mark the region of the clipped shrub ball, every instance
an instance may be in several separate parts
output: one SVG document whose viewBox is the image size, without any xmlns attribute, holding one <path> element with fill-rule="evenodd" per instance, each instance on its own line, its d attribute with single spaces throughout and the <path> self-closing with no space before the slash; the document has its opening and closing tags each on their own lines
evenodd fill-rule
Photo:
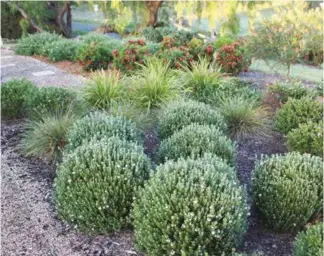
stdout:
<svg viewBox="0 0 324 256">
<path fill-rule="evenodd" d="M 77 50 L 80 45 L 79 41 L 68 39 L 61 39 L 63 40 L 55 41 L 47 46 L 49 48 L 48 53 L 48 58 L 53 61 L 57 62 L 58 61 L 68 60 L 69 61 L 74 61 L 75 59 L 76 54 Z"/>
<path fill-rule="evenodd" d="M 297 151 L 301 153 L 309 153 L 318 156 L 323 157 L 323 121 L 316 123 L 310 121 L 299 125 L 299 127 L 290 131 L 287 136 L 287 140 L 288 148 L 292 151 Z"/>
<path fill-rule="evenodd" d="M 26 109 L 25 108 L 26 100 L 29 94 L 34 94 L 37 89 L 34 84 L 29 81 L 25 79 L 15 79 L 4 83 L 1 86 L 1 116 L 8 118 L 18 118 L 23 117 L 26 113 L 25 114 Z"/>
<path fill-rule="evenodd" d="M 181 159 L 176 162 L 170 161 L 157 167 L 157 172 L 140 191 L 134 202 L 133 218 L 136 245 L 138 249 L 150 255 L 231 255 L 234 247 L 238 246 L 246 229 L 247 215 L 246 193 L 236 180 L 229 178 L 223 161 L 212 164 L 209 160 L 203 159 L 194 160 L 190 159 Z"/>
<path fill-rule="evenodd" d="M 225 136 L 216 126 L 210 125 L 206 125 L 192 124 L 185 127 L 179 131 L 175 133 L 170 137 L 162 141 L 159 148 L 157 157 L 160 162 L 163 162 L 169 159 L 175 160 L 181 157 L 185 158 L 188 157 L 197 157 L 201 156 L 205 153 L 212 153 L 222 158 L 230 164 L 234 164 L 234 159 L 235 147 L 232 141 Z"/>
<path fill-rule="evenodd" d="M 310 255 L 315 256 L 322 256 L 323 254 L 323 222 L 320 222 L 316 224 L 311 226 L 305 231 L 298 234 L 295 243 L 294 242 L 293 256 L 306 256 Z"/>
<path fill-rule="evenodd" d="M 142 148 L 134 143 L 121 140 L 115 136 L 110 138 L 104 138 L 100 141 L 94 140 L 87 144 L 80 146 L 73 152 L 64 156 L 62 163 L 58 168 L 57 177 L 55 181 L 55 200 L 60 216 L 80 230 L 90 233 L 98 233 L 102 234 L 120 229 L 126 227 L 130 224 L 130 218 L 129 214 L 134 195 L 138 189 L 149 176 L 150 166 L 150 162 L 143 152 Z"/>
<path fill-rule="evenodd" d="M 117 136 L 128 141 L 133 141 L 135 142 L 139 140 L 139 134 L 134 124 L 122 117 L 117 117 L 109 116 L 102 112 L 93 112 L 79 120 L 75 122 L 68 132 L 67 137 L 68 141 L 67 150 L 69 151 L 73 150 L 78 147 L 85 142 L 88 143 L 90 140 L 95 139 L 99 140 L 103 137 L 108 137 Z"/>
<path fill-rule="evenodd" d="M 284 104 L 282 108 L 277 111 L 276 116 L 276 127 L 281 131 L 286 134 L 293 129 L 298 127 L 299 124 L 309 121 L 317 122 L 323 119 L 323 108 L 322 103 L 311 98 L 307 97 L 302 97 L 304 98 L 298 99 L 289 98 L 286 104 Z"/>
<path fill-rule="evenodd" d="M 208 124 L 217 126 L 220 130 L 225 131 L 226 127 L 225 122 L 221 114 L 214 110 L 209 106 L 203 103 L 198 102 L 190 100 L 186 101 L 175 102 L 167 105 L 159 116 L 159 127 L 158 131 L 160 138 L 164 139 L 170 136 L 175 132 L 188 125 L 192 123 L 204 124 Z"/>
<path fill-rule="evenodd" d="M 292 152 L 285 155 L 274 155 L 270 157 L 263 157 L 256 166 L 253 173 L 252 184 L 253 199 L 269 226 L 275 229 L 284 231 L 289 230 L 296 230 L 304 226 L 312 216 L 321 211 L 323 200 L 323 186 L 322 182 L 323 178 L 323 164 L 321 158 L 307 154 L 302 155 L 296 152 Z"/>
</svg>

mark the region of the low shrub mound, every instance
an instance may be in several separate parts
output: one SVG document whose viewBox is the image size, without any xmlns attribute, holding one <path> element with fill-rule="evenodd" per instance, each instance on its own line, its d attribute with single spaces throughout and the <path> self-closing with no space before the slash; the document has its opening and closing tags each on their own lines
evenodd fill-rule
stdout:
<svg viewBox="0 0 324 256">
<path fill-rule="evenodd" d="M 47 47 L 48 46 L 46 45 L 59 40 L 62 38 L 60 36 L 54 33 L 44 32 L 40 32 L 42 33 L 36 33 L 28 36 L 19 40 L 15 49 L 16 54 L 29 56 L 34 55 L 34 54 L 47 56 L 48 52 L 46 51 Z"/>
<path fill-rule="evenodd" d="M 319 122 L 323 117 L 323 107 L 322 103 L 313 99 L 309 97 L 304 97 L 300 99 L 294 99 L 292 98 L 288 99 L 287 103 L 283 105 L 283 107 L 277 111 L 276 116 L 276 127 L 281 131 L 286 134 L 293 129 L 298 128 L 298 124 L 305 123 L 308 121 Z"/>
<path fill-rule="evenodd" d="M 29 81 L 25 79 L 16 79 L 3 83 L 1 86 L 1 116 L 8 118 L 19 118 L 25 116 L 26 112 L 26 101 L 30 94 L 34 94 L 37 90 L 34 84 Z"/>
<path fill-rule="evenodd" d="M 170 161 L 157 167 L 157 172 L 140 191 L 135 201 L 133 214 L 136 244 L 139 249 L 150 255 L 215 255 L 230 254 L 234 248 L 238 246 L 246 229 L 247 211 L 246 195 L 244 189 L 238 185 L 237 181 L 229 178 L 228 174 L 232 171 L 222 160 L 216 160 L 210 163 L 210 158 L 197 160 L 189 159 L 181 159 L 176 162 Z"/>
<path fill-rule="evenodd" d="M 256 166 L 253 174 L 252 183 L 253 198 L 256 205 L 270 226 L 277 230 L 297 230 L 305 225 L 310 218 L 315 214 L 321 211 L 323 202 L 323 186 L 322 182 L 323 178 L 323 164 L 321 158 L 307 154 L 302 155 L 296 152 L 292 152 L 285 155 L 275 155 L 261 159 Z"/>
<path fill-rule="evenodd" d="M 232 38 L 227 36 L 225 36 L 218 38 L 214 43 L 214 48 L 217 50 L 221 48 L 226 45 L 230 45 L 234 43 L 234 40 Z"/>
<path fill-rule="evenodd" d="M 95 140 L 76 149 L 73 153 L 65 155 L 62 163 L 58 169 L 57 177 L 55 181 L 55 200 L 59 213 L 63 219 L 74 225 L 79 229 L 88 233 L 96 233 L 103 234 L 124 228 L 129 226 L 130 222 L 130 218 L 129 214 L 134 195 L 138 189 L 149 176 L 150 166 L 150 161 L 144 154 L 142 148 L 133 143 L 121 140 L 115 136 L 110 138 L 104 138 L 99 141 Z"/>
<path fill-rule="evenodd" d="M 224 120 L 221 114 L 220 114 L 209 106 L 199 102 L 190 100 L 188 101 L 179 101 L 172 104 L 167 105 L 159 116 L 159 127 L 158 132 L 161 139 L 164 139 L 170 136 L 175 132 L 188 125 L 192 123 L 214 125 L 220 129 L 220 130 L 225 131 L 226 127 Z"/>
<path fill-rule="evenodd" d="M 297 151 L 301 153 L 309 153 L 316 156 L 323 157 L 323 121 L 316 123 L 310 121 L 299 125 L 299 127 L 290 131 L 287 136 L 287 140 L 288 148 L 292 151 Z"/>
<path fill-rule="evenodd" d="M 63 113 L 72 110 L 76 112 L 83 111 L 84 109 L 84 104 L 82 100 L 78 96 L 76 92 L 64 88 L 52 87 L 41 87 L 37 91 L 33 93 L 28 95 L 26 102 L 26 106 L 28 111 L 28 115 L 33 118 L 40 119 L 45 114 L 61 112 Z"/>
<path fill-rule="evenodd" d="M 319 223 L 313 225 L 308 228 L 307 229 L 307 230 L 300 233 L 297 236 L 295 243 L 294 242 L 293 256 L 306 256 L 310 255 L 315 256 L 319 256 L 323 255 L 323 222 L 319 222 Z"/>
<path fill-rule="evenodd" d="M 232 141 L 225 136 L 216 126 L 210 125 L 206 125 L 190 124 L 179 131 L 174 133 L 172 136 L 162 141 L 158 150 L 157 157 L 160 162 L 163 162 L 169 159 L 175 160 L 181 157 L 199 157 L 206 153 L 212 153 L 222 158 L 230 164 L 234 163 L 235 146 Z"/>
<path fill-rule="evenodd" d="M 48 51 L 48 58 L 53 61 L 61 61 L 66 60 L 71 61 L 75 61 L 75 58 L 77 50 L 80 46 L 80 43 L 77 41 L 69 39 L 63 39 L 61 40 L 55 41 L 47 46 L 49 48 Z"/>
<path fill-rule="evenodd" d="M 68 141 L 67 150 L 69 151 L 73 150 L 83 144 L 85 141 L 87 144 L 90 140 L 95 139 L 99 140 L 103 137 L 108 137 L 117 136 L 124 140 L 137 142 L 139 139 L 139 134 L 134 124 L 124 118 L 120 117 L 116 117 L 110 116 L 102 112 L 93 112 L 79 120 L 75 122 L 69 130 L 67 135 Z"/>
</svg>

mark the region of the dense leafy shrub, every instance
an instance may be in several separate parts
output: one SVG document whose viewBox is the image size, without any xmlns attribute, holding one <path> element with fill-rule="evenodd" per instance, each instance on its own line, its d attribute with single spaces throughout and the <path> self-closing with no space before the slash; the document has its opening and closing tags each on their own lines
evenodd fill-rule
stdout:
<svg viewBox="0 0 324 256">
<path fill-rule="evenodd" d="M 253 101 L 249 100 L 237 96 L 232 98 L 225 98 L 221 100 L 219 104 L 217 109 L 223 116 L 228 129 L 228 133 L 232 138 L 237 139 L 242 139 L 247 137 L 251 135 L 256 136 L 262 137 L 266 136 L 270 129 L 269 120 L 269 115 L 266 109 L 261 106 L 257 106 Z"/>
<path fill-rule="evenodd" d="M 177 30 L 173 32 L 170 35 L 175 41 L 177 45 L 187 45 L 193 38 L 195 34 L 194 32 L 183 30 Z"/>
<path fill-rule="evenodd" d="M 76 120 L 80 119 L 80 113 L 74 113 L 72 110 L 67 112 L 47 113 L 40 118 L 42 119 L 32 120 L 28 120 L 26 127 L 26 131 L 22 140 L 21 147 L 22 151 L 26 156 L 30 156 L 41 157 L 55 164 L 61 160 L 63 150 L 67 142 L 66 134 L 68 130 Z"/>
<path fill-rule="evenodd" d="M 216 50 L 221 48 L 226 45 L 230 45 L 234 43 L 234 40 L 230 37 L 223 36 L 225 37 L 221 37 L 217 39 L 214 43 L 214 47 Z"/>
<path fill-rule="evenodd" d="M 308 256 L 306 255 L 322 256 L 323 254 L 323 222 L 319 222 L 319 223 L 313 225 L 307 228 L 307 230 L 300 233 L 298 235 L 294 244 L 293 256 Z"/>
<path fill-rule="evenodd" d="M 53 61 L 60 61 L 65 60 L 74 61 L 78 47 L 80 46 L 80 43 L 74 40 L 68 39 L 61 39 L 63 40 L 54 41 L 53 43 L 47 44 L 48 49 L 49 47 L 48 54 L 48 58 Z"/>
<path fill-rule="evenodd" d="M 150 167 L 150 163 L 148 159 L 144 154 L 142 148 L 133 143 L 121 140 L 115 136 L 108 139 L 103 137 L 100 141 L 94 141 L 79 147 L 72 153 L 64 156 L 62 163 L 58 169 L 57 179 L 55 181 L 55 200 L 61 217 L 77 227 L 79 229 L 91 233 L 105 233 L 114 231 L 126 227 L 130 224 L 130 219 L 129 214 L 134 195 L 138 189 L 149 176 Z"/>
<path fill-rule="evenodd" d="M 104 42 L 109 40 L 109 38 L 103 34 L 97 33 L 89 33 L 81 37 L 81 41 L 87 44 L 91 44 L 91 43 L 95 42 L 99 43 Z"/>
<path fill-rule="evenodd" d="M 145 66 L 135 72 L 126 82 L 129 86 L 129 95 L 131 100 L 140 108 L 144 110 L 148 110 L 153 109 L 159 107 L 160 104 L 165 103 L 178 97 L 180 94 L 181 87 L 177 83 L 177 78 L 174 72 L 170 68 L 169 64 L 164 64 L 163 61 L 156 58 L 148 58 L 145 62 Z"/>
<path fill-rule="evenodd" d="M 289 132 L 287 136 L 287 140 L 288 148 L 292 151 L 297 151 L 301 153 L 309 153 L 318 156 L 323 157 L 323 122 L 314 123 L 310 121 L 306 123 L 299 124 L 298 128 L 294 129 Z"/>
<path fill-rule="evenodd" d="M 119 73 L 115 71 L 105 72 L 103 70 L 93 73 L 82 90 L 82 94 L 87 103 L 96 108 L 101 109 L 110 109 L 111 105 L 123 99 L 123 96 L 125 92 L 125 89 L 121 81 Z"/>
<path fill-rule="evenodd" d="M 157 43 L 161 42 L 163 39 L 163 35 L 162 35 L 160 30 L 157 27 L 156 29 L 150 26 L 145 28 L 142 31 L 142 33 L 146 40 Z"/>
<path fill-rule="evenodd" d="M 41 33 L 37 33 L 21 39 L 22 40 L 19 40 L 15 50 L 16 53 L 22 55 L 33 55 L 35 54 L 48 56 L 47 55 L 46 49 L 47 49 L 46 45 L 52 43 L 52 42 L 60 40 L 60 36 L 59 35 L 47 32 L 43 32 Z"/>
<path fill-rule="evenodd" d="M 31 82 L 25 79 L 16 79 L 3 83 L 1 86 L 1 116 L 9 118 L 19 118 L 24 116 L 26 111 L 25 106 L 27 97 L 31 94 L 35 93 L 37 89 Z"/>
<path fill-rule="evenodd" d="M 29 116 L 35 118 L 41 118 L 43 114 L 50 113 L 55 113 L 59 111 L 63 113 L 64 112 L 69 111 L 72 107 L 75 112 L 84 111 L 84 106 L 82 101 L 74 91 L 68 89 L 55 87 L 42 87 L 35 92 L 31 94 L 27 97 L 26 104 Z"/>
<path fill-rule="evenodd" d="M 294 99 L 292 98 L 288 99 L 287 103 L 283 105 L 283 107 L 277 111 L 276 116 L 276 126 L 281 132 L 287 133 L 293 129 L 298 127 L 299 124 L 309 121 L 317 122 L 323 119 L 323 108 L 320 102 L 316 101 L 309 97 L 304 97 L 300 99 Z"/>
<path fill-rule="evenodd" d="M 68 141 L 67 150 L 69 151 L 73 150 L 81 145 L 85 142 L 88 143 L 90 140 L 95 139 L 99 140 L 103 137 L 108 137 L 117 136 L 123 139 L 136 142 L 139 138 L 138 132 L 136 128 L 131 122 L 126 120 L 125 118 L 108 116 L 108 115 L 102 112 L 93 112 L 79 120 L 75 122 L 69 130 L 67 135 Z"/>
<path fill-rule="evenodd" d="M 164 162 L 168 159 L 173 159 L 175 160 L 181 157 L 198 157 L 205 153 L 212 153 L 222 158 L 229 163 L 232 164 L 234 163 L 234 159 L 235 147 L 230 139 L 227 138 L 216 126 L 210 125 L 205 125 L 191 124 L 174 133 L 174 134 L 168 138 L 162 141 L 159 148 L 157 157 L 160 162 Z"/>
<path fill-rule="evenodd" d="M 256 252 L 248 253 L 236 253 L 232 256 L 262 256 L 266 255 L 264 253 L 259 251 L 254 251 Z"/>
<path fill-rule="evenodd" d="M 245 192 L 243 188 L 239 186 L 236 180 L 227 175 L 231 172 L 226 164 L 220 160 L 215 160 L 211 162 L 209 157 L 208 161 L 204 159 L 195 160 L 189 159 L 185 160 L 181 159 L 175 163 L 171 161 L 159 166 L 156 173 L 140 192 L 134 203 L 134 214 L 133 212 L 136 244 L 139 249 L 151 255 L 230 255 L 233 249 L 238 246 L 246 229 L 247 206 Z"/>
<path fill-rule="evenodd" d="M 223 72 L 229 73 L 232 74 L 237 74 L 242 71 L 247 71 L 250 63 L 246 56 L 245 57 L 244 49 L 241 44 L 242 43 L 236 42 L 235 43 L 221 47 L 218 51 L 216 58 L 216 63 L 222 68 Z"/>
<path fill-rule="evenodd" d="M 159 122 L 159 127 L 158 131 L 161 139 L 164 139 L 170 136 L 175 132 L 192 123 L 214 125 L 224 131 L 226 130 L 226 126 L 223 118 L 221 114 L 220 114 L 209 106 L 202 103 L 190 100 L 188 101 L 177 101 L 172 104 L 168 104 L 158 116 Z"/>
<path fill-rule="evenodd" d="M 267 221 L 268 225 L 278 230 L 285 230 L 298 229 L 306 224 L 309 219 L 316 213 L 321 211 L 323 200 L 323 170 L 322 172 L 323 164 L 321 158 L 307 154 L 302 155 L 295 152 L 284 155 L 275 155 L 261 159 L 255 168 L 252 180 L 252 187 L 254 202 Z"/>
</svg>

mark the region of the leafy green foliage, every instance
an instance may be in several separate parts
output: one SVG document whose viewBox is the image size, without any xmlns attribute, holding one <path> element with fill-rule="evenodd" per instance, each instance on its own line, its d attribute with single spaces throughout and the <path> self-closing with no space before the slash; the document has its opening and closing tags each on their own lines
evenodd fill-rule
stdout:
<svg viewBox="0 0 324 256">
<path fill-rule="evenodd" d="M 322 119 L 319 123 L 314 123 L 310 121 L 306 123 L 299 124 L 298 128 L 294 129 L 289 132 L 287 136 L 287 140 L 288 148 L 292 151 L 297 151 L 301 153 L 309 153 L 316 156 L 323 157 L 323 122 Z"/>
<path fill-rule="evenodd" d="M 151 255 L 230 255 L 234 247 L 238 246 L 246 229 L 247 209 L 246 194 L 243 188 L 238 185 L 238 181 L 230 174 L 234 171 L 226 165 L 222 160 L 214 156 L 197 160 L 187 159 L 181 159 L 176 162 L 169 161 L 157 167 L 157 172 L 147 183 L 135 200 L 133 213 L 136 245 L 139 249 Z"/>
<path fill-rule="evenodd" d="M 242 98 L 237 96 L 238 97 L 226 98 L 222 99 L 217 109 L 223 116 L 228 129 L 228 134 L 234 139 L 242 139 L 252 135 L 262 137 L 266 136 L 270 130 L 269 120 L 269 115 L 266 109 L 261 106 L 257 106 L 253 101 Z"/>
<path fill-rule="evenodd" d="M 99 140 L 103 137 L 109 137 L 116 136 L 126 140 L 135 142 L 139 140 L 139 135 L 137 130 L 135 126 L 129 121 L 122 117 L 117 117 L 109 116 L 103 112 L 93 112 L 79 120 L 75 122 L 68 132 L 67 136 L 68 140 L 67 151 L 73 150 L 83 144 L 95 139 Z"/>
<path fill-rule="evenodd" d="M 293 129 L 298 127 L 299 124 L 309 121 L 317 122 L 323 119 L 323 107 L 321 103 L 309 97 L 304 97 L 300 99 L 294 99 L 292 98 L 288 99 L 287 103 L 283 105 L 283 107 L 277 111 L 276 116 L 276 126 L 278 129 L 286 134 Z"/>
<path fill-rule="evenodd" d="M 60 40 L 60 36 L 54 33 L 44 32 L 40 33 L 37 33 L 21 39 L 22 40 L 19 40 L 17 45 L 15 49 L 16 54 L 24 55 L 28 55 L 28 56 L 36 54 L 41 55 L 47 56 L 48 52 L 47 51 L 47 44 Z"/>
<path fill-rule="evenodd" d="M 80 119 L 80 113 L 75 113 L 72 111 L 67 111 L 63 112 L 59 111 L 56 113 L 47 113 L 43 115 L 41 119 L 33 120 L 28 120 L 26 127 L 26 131 L 22 140 L 21 145 L 22 152 L 27 156 L 41 157 L 55 164 L 61 160 L 63 150 L 67 142 L 66 134 L 68 130 L 76 120 Z"/>
<path fill-rule="evenodd" d="M 129 214 L 133 198 L 138 189 L 149 176 L 150 166 L 150 160 L 145 156 L 141 147 L 133 143 L 122 140 L 116 137 L 112 137 L 108 138 L 103 136 L 100 141 L 95 140 L 81 146 L 76 149 L 70 154 L 65 155 L 62 163 L 59 167 L 57 177 L 55 181 L 55 201 L 61 217 L 72 224 L 79 229 L 88 233 L 98 233 L 102 234 L 128 227 L 130 223 L 130 218 Z"/>
<path fill-rule="evenodd" d="M 9 118 L 19 118 L 24 116 L 26 111 L 25 107 L 26 103 L 26 99 L 28 98 L 29 94 L 34 94 L 37 90 L 34 84 L 29 81 L 25 79 L 15 79 L 4 83 L 1 86 L 1 116 Z"/>
<path fill-rule="evenodd" d="M 104 42 L 109 40 L 109 38 L 103 34 L 97 33 L 89 33 L 81 37 L 81 41 L 87 44 L 90 44 L 95 42 L 98 43 Z"/>
<path fill-rule="evenodd" d="M 234 43 L 234 41 L 231 37 L 225 36 L 223 37 L 221 37 L 217 39 L 214 43 L 214 48 L 217 50 L 221 48 L 226 45 L 230 45 Z"/>
<path fill-rule="evenodd" d="M 139 108 L 148 110 L 153 109 L 159 107 L 160 104 L 165 103 L 176 98 L 180 96 L 180 91 L 181 87 L 177 83 L 177 79 L 174 72 L 170 68 L 168 64 L 163 63 L 163 61 L 156 58 L 148 58 L 146 61 L 144 66 L 133 74 L 126 82 L 129 86 L 129 90 L 130 98 Z"/>
<path fill-rule="evenodd" d="M 323 255 L 323 222 L 319 222 L 319 223 L 313 225 L 307 228 L 307 230 L 302 232 L 298 234 L 296 240 L 294 244 L 293 256 L 304 256 L 308 255 L 321 256 Z"/>
<path fill-rule="evenodd" d="M 80 46 L 80 43 L 74 40 L 68 39 L 62 39 L 46 45 L 48 49 L 48 58 L 53 61 L 64 61 L 62 60 L 74 61 L 78 47 Z"/>
<path fill-rule="evenodd" d="M 203 103 L 197 102 L 191 100 L 187 101 L 183 100 L 168 104 L 163 109 L 163 110 L 158 116 L 159 123 L 158 130 L 159 135 L 162 140 L 170 136 L 175 132 L 192 123 L 214 125 L 224 132 L 226 130 L 226 126 L 222 115 L 213 109 L 209 106 Z"/>
<path fill-rule="evenodd" d="M 172 159 L 175 160 L 181 157 L 198 157 L 206 153 L 212 153 L 222 158 L 231 165 L 234 161 L 235 147 L 230 139 L 227 138 L 216 126 L 210 125 L 205 125 L 191 124 L 186 126 L 168 138 L 162 141 L 159 148 L 157 156 L 160 162 L 164 162 L 168 159 Z"/>
<path fill-rule="evenodd" d="M 92 106 L 99 109 L 104 109 L 108 110 L 112 104 L 116 103 L 122 100 L 125 92 L 125 88 L 121 82 L 121 78 L 119 73 L 114 71 L 109 72 L 105 72 L 102 70 L 93 73 L 82 90 L 82 94 L 87 103 Z"/>
<path fill-rule="evenodd" d="M 270 226 L 277 230 L 291 230 L 298 229 L 304 226 L 313 215 L 321 211 L 323 202 L 323 164 L 321 158 L 307 154 L 302 155 L 295 152 L 284 155 L 275 155 L 261 159 L 257 164 L 253 173 L 252 184 L 253 198 L 256 205 Z"/>
<path fill-rule="evenodd" d="M 160 29 L 149 26 L 149 27 L 144 28 L 142 31 L 142 33 L 146 40 L 157 43 L 161 42 L 163 39 L 163 35 L 162 37 Z"/>
</svg>

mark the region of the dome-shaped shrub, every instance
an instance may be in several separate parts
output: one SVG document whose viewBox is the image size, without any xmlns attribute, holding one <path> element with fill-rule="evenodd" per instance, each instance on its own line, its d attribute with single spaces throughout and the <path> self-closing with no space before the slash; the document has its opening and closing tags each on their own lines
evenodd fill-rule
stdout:
<svg viewBox="0 0 324 256">
<path fill-rule="evenodd" d="M 65 155 L 61 164 L 58 169 L 58 173 L 55 182 L 55 199 L 58 210 L 62 218 L 74 225 L 79 229 L 91 233 L 105 233 L 123 228 L 128 226 L 130 222 L 129 214 L 134 195 L 137 190 L 149 176 L 150 164 L 141 147 L 131 142 L 123 141 L 116 137 L 110 137 L 99 141 L 94 140 L 77 148 L 70 154 Z"/>
<path fill-rule="evenodd" d="M 276 127 L 281 131 L 286 134 L 293 129 L 298 127 L 299 124 L 309 121 L 317 122 L 323 119 L 323 108 L 322 103 L 313 99 L 309 97 L 302 97 L 304 98 L 298 99 L 289 98 L 286 104 L 284 104 L 282 108 L 277 111 L 276 116 Z"/>
<path fill-rule="evenodd" d="M 84 141 L 88 142 L 94 138 L 101 139 L 102 137 L 106 137 L 117 136 L 123 139 L 136 142 L 139 138 L 138 132 L 134 125 L 129 121 L 124 118 L 120 117 L 116 117 L 110 116 L 102 112 L 93 112 L 81 119 L 74 123 L 74 124 L 69 130 L 67 136 L 68 142 L 67 149 L 68 151 L 72 150 L 81 145 Z"/>
<path fill-rule="evenodd" d="M 216 126 L 210 125 L 205 125 L 191 124 L 176 132 L 170 137 L 162 141 L 157 155 L 160 162 L 163 162 L 168 159 L 173 159 L 175 160 L 181 157 L 185 158 L 191 156 L 199 157 L 205 153 L 212 153 L 226 160 L 229 164 L 233 164 L 234 160 L 234 156 L 235 148 L 232 141 L 225 136 Z"/>
<path fill-rule="evenodd" d="M 257 164 L 253 174 L 252 183 L 253 198 L 256 205 L 264 216 L 269 226 L 279 230 L 286 230 L 297 229 L 305 225 L 311 216 L 322 209 L 323 187 L 323 164 L 320 158 L 306 154 L 302 155 L 296 152 L 292 152 L 285 155 L 276 155 L 264 158 Z"/>
<path fill-rule="evenodd" d="M 221 114 L 214 110 L 209 106 L 203 103 L 198 102 L 190 100 L 188 101 L 182 101 L 169 104 L 159 116 L 159 128 L 158 132 L 161 139 L 164 139 L 170 136 L 175 132 L 188 125 L 192 123 L 214 125 L 220 128 L 220 130 L 225 131 L 226 129 L 226 125 L 224 120 Z"/>
<path fill-rule="evenodd" d="M 288 148 L 293 151 L 297 151 L 301 153 L 308 153 L 322 157 L 323 157 L 323 121 L 316 123 L 309 121 L 310 122 L 300 124 L 298 128 L 290 131 L 287 136 L 287 140 Z"/>
<path fill-rule="evenodd" d="M 242 236 L 246 229 L 247 212 L 246 195 L 244 190 L 238 183 L 236 179 L 229 178 L 231 170 L 222 160 L 215 160 L 212 165 L 209 160 L 203 159 L 194 160 L 190 159 L 181 159 L 176 162 L 170 161 L 157 167 L 157 172 L 140 191 L 134 202 L 133 220 L 137 248 L 151 255 L 224 255 L 230 255 L 233 249 L 240 243 Z"/>
<path fill-rule="evenodd" d="M 294 244 L 293 256 L 322 256 L 323 254 L 323 224 L 324 223 L 320 222 L 310 227 L 305 231 L 298 234 L 296 240 Z"/>
</svg>

